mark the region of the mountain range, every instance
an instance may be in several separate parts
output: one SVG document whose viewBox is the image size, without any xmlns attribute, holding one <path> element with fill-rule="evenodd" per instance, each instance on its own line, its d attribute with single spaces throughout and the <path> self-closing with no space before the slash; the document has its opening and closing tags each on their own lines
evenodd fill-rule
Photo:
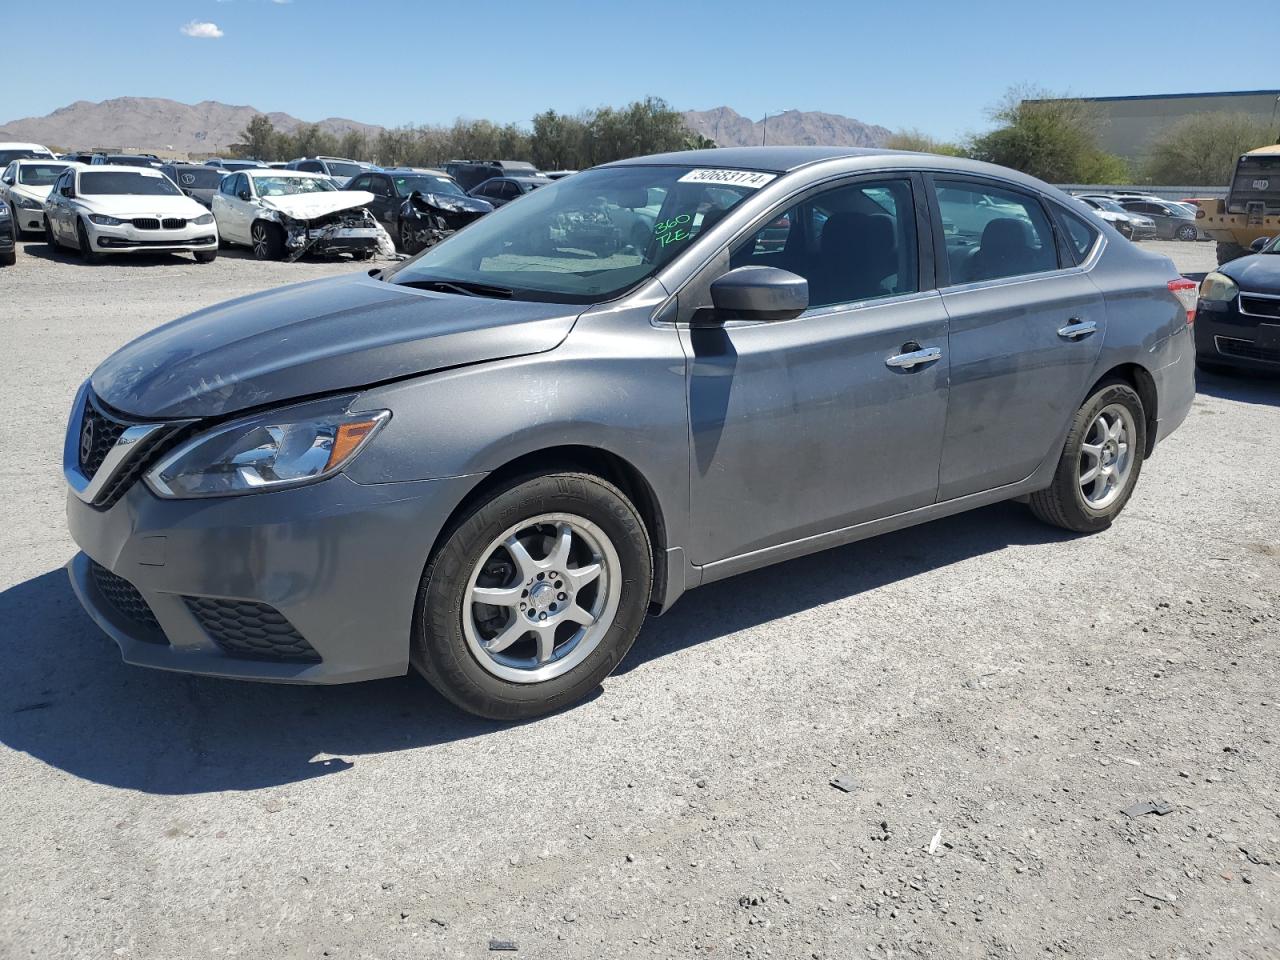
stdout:
<svg viewBox="0 0 1280 960">
<path fill-rule="evenodd" d="M 192 105 L 162 98 L 122 97 L 99 102 L 77 101 L 42 117 L 29 117 L 0 124 L 0 140 L 31 141 L 62 149 L 134 149 L 166 154 L 208 155 L 225 152 L 259 111 L 253 107 L 208 100 Z M 726 106 L 703 111 L 685 111 L 686 126 L 724 146 L 771 144 L 825 144 L 839 146 L 874 146 L 883 143 L 890 130 L 836 114 L 790 110 L 755 122 Z M 343 118 L 329 118 L 318 122 L 322 130 L 340 136 L 354 129 L 374 137 L 383 127 Z M 277 129 L 288 132 L 307 122 L 281 111 L 265 113 Z"/>
</svg>

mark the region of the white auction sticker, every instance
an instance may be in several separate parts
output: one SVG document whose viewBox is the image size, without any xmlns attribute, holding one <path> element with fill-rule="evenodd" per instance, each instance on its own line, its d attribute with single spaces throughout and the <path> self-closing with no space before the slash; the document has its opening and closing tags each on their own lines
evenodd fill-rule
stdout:
<svg viewBox="0 0 1280 960">
<path fill-rule="evenodd" d="M 746 187 L 752 189 L 761 188 L 776 178 L 776 174 L 724 169 L 710 169 L 705 168 L 694 170 L 680 177 L 678 182 L 687 183 L 699 183 Z"/>
</svg>

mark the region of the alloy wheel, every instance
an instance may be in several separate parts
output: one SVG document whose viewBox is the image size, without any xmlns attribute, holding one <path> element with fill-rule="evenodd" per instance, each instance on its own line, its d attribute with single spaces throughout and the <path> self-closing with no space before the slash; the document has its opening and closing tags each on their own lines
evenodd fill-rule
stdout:
<svg viewBox="0 0 1280 960">
<path fill-rule="evenodd" d="M 482 553 L 467 582 L 462 611 L 463 632 L 471 652 L 486 672 L 515 683 L 537 683 L 560 677 L 578 666 L 595 650 L 611 628 L 619 603 L 622 583 L 620 559 L 614 545 L 600 527 L 586 518 L 566 513 L 548 513 L 515 524 L 494 539 Z"/>
<path fill-rule="evenodd" d="M 1110 506 L 1124 491 L 1134 462 L 1133 438 L 1137 435 L 1131 411 L 1123 404 L 1113 403 L 1103 408 L 1094 419 L 1085 434 L 1080 453 L 1078 472 L 1078 482 L 1086 505 L 1094 510 L 1101 511 Z"/>
<path fill-rule="evenodd" d="M 256 258 L 262 260 L 268 259 L 269 249 L 269 239 L 266 225 L 262 223 L 258 223 L 253 226 L 252 231 L 253 250 Z"/>
</svg>

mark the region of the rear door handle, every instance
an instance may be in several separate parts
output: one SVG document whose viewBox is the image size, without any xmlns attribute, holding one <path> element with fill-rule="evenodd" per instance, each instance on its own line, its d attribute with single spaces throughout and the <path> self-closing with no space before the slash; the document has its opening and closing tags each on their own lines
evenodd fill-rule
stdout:
<svg viewBox="0 0 1280 960">
<path fill-rule="evenodd" d="M 1058 329 L 1057 333 L 1060 338 L 1074 341 L 1089 336 L 1097 331 L 1097 323 L 1093 321 L 1083 321 L 1073 318 L 1067 325 Z"/>
<path fill-rule="evenodd" d="M 934 362 L 942 358 L 942 350 L 937 347 L 920 348 L 914 344 L 908 344 L 903 346 L 916 348 L 890 357 L 885 360 L 886 365 L 892 368 L 911 370 L 919 366 Z"/>
</svg>

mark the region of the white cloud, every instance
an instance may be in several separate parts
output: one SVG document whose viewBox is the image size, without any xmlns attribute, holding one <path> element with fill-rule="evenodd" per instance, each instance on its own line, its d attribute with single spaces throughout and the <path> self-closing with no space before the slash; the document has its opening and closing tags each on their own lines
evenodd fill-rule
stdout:
<svg viewBox="0 0 1280 960">
<path fill-rule="evenodd" d="M 223 37 L 223 32 L 214 22 L 192 20 L 180 28 L 181 33 L 193 38 L 214 39 Z"/>
</svg>

